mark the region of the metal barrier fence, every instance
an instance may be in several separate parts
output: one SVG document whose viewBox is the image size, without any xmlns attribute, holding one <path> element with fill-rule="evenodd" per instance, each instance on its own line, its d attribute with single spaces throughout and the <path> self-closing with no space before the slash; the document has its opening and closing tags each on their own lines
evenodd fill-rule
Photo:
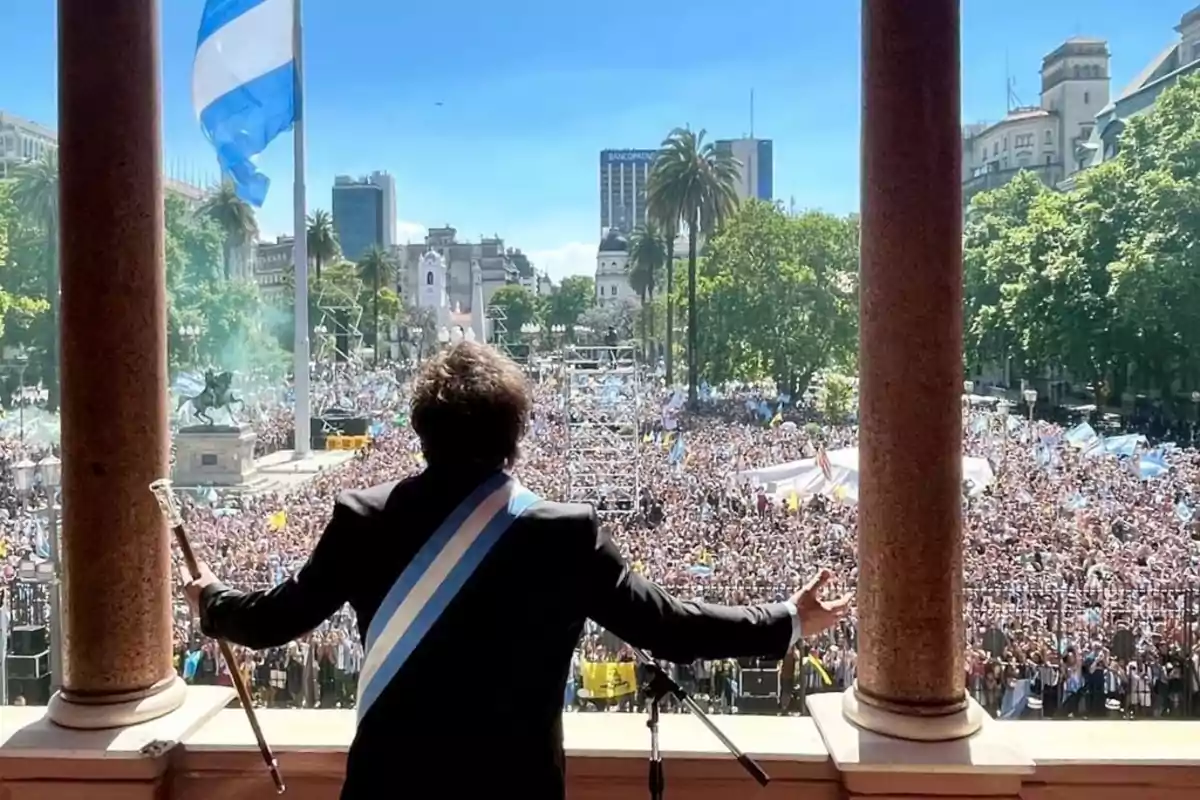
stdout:
<svg viewBox="0 0 1200 800">
<path fill-rule="evenodd" d="M 1030 584 L 988 588 L 969 587 L 964 593 L 964 666 L 968 691 L 993 715 L 1047 717 L 1200 717 L 1200 593 L 1193 589 L 1051 589 Z M 791 675 L 782 676 L 774 705 L 759 711 L 805 713 L 804 697 L 810 693 L 841 690 L 853 683 L 858 640 L 852 619 L 826 633 L 806 640 L 806 657 Z M 740 703 L 744 665 L 704 663 L 677 668 L 681 676 L 717 710 L 732 710 Z M 733 604 L 773 601 L 789 597 L 794 587 L 751 583 L 723 585 L 699 581 L 665 587 L 679 598 Z M 8 586 L 10 618 L 12 626 L 49 624 L 48 599 L 45 585 L 15 582 Z M 343 707 L 352 700 L 353 676 L 336 674 L 323 680 L 321 659 L 305 657 L 301 696 L 308 695 L 307 704 L 324 704 L 330 693 L 307 688 L 319 680 L 338 687 L 335 704 Z M 616 636 L 590 623 L 581 643 L 581 657 L 589 661 L 609 661 L 621 658 L 623 643 Z M 257 657 L 263 668 L 252 673 L 253 683 L 271 684 L 287 667 L 286 649 Z M 319 639 L 340 630 L 353 637 L 354 621 L 347 608 L 332 625 L 323 626 Z M 296 680 L 288 679 L 288 692 L 272 692 L 282 704 L 294 703 Z M 615 704 L 618 709 L 634 710 L 639 705 L 636 693 Z M 568 705 L 587 708 L 597 704 L 583 702 L 577 695 Z M 777 663 L 757 665 L 778 672 Z"/>
<path fill-rule="evenodd" d="M 997 717 L 1082 718 L 1200 717 L 1200 596 L 1195 589 L 1133 589 L 1123 588 L 1063 589 L 1028 584 L 1005 587 L 968 587 L 964 592 L 964 667 L 967 689 L 990 714 Z M 815 692 L 840 691 L 853 684 L 858 633 L 850 620 L 823 635 L 806 640 L 805 656 L 792 675 L 782 675 L 775 705 L 762 711 L 805 713 L 804 696 Z M 693 583 L 669 587 L 677 596 L 721 603 L 763 602 L 786 598 L 795 588 L 768 584 L 710 585 Z M 746 666 L 735 666 L 731 684 L 718 687 L 711 678 L 722 670 L 711 665 L 692 665 L 679 671 L 699 693 L 713 692 L 712 706 L 717 709 L 737 705 L 738 676 Z M 612 660 L 622 658 L 620 639 L 608 632 L 594 627 L 582 643 L 584 659 Z M 616 704 L 623 709 L 639 705 L 635 696 Z M 776 664 L 761 663 L 755 667 L 778 668 Z M 598 704 L 575 701 L 588 708 Z"/>
</svg>

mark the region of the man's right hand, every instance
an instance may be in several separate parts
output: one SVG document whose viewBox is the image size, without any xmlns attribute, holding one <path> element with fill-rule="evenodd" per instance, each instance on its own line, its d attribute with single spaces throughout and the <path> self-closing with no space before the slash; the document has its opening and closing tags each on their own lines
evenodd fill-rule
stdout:
<svg viewBox="0 0 1200 800">
<path fill-rule="evenodd" d="M 801 626 L 801 635 L 807 637 L 819 634 L 834 625 L 847 614 L 854 597 L 852 592 L 833 600 L 823 600 L 821 596 L 825 587 L 833 577 L 832 571 L 823 567 L 805 586 L 789 599 L 795 605 Z"/>
</svg>

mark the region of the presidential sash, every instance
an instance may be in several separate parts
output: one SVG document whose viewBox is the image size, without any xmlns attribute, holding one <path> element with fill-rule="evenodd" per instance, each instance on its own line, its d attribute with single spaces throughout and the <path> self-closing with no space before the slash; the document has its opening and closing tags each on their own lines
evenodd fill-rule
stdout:
<svg viewBox="0 0 1200 800">
<path fill-rule="evenodd" d="M 357 717 L 360 723 L 371 707 L 509 527 L 539 498 L 506 473 L 498 472 L 473 491 L 438 528 L 402 572 L 380 605 L 367 631 L 364 658 L 358 681 Z"/>
</svg>

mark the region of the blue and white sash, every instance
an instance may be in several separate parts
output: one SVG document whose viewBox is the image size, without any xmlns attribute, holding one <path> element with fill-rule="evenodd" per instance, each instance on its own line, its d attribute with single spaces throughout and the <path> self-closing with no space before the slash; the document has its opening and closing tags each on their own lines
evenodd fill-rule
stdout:
<svg viewBox="0 0 1200 800">
<path fill-rule="evenodd" d="M 498 472 L 473 491 L 438 528 L 402 572 L 378 609 L 367 631 L 364 659 L 358 681 L 357 717 L 360 723 L 371 707 L 509 527 L 539 498 L 506 473 Z"/>
</svg>

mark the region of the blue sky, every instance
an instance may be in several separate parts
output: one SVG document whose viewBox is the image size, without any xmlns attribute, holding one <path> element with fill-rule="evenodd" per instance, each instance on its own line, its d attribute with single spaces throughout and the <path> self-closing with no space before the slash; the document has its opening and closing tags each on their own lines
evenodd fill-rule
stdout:
<svg viewBox="0 0 1200 800">
<path fill-rule="evenodd" d="M 852 0 L 760 0 L 751 4 L 695 0 L 686 6 L 617 0 L 580 6 L 548 0 L 496 4 L 479 0 L 442 0 L 428 5 L 388 0 L 306 0 L 309 208 L 329 208 L 333 175 L 384 169 L 396 176 L 401 238 L 419 239 L 426 225 L 454 224 L 465 237 L 498 233 L 554 276 L 593 270 L 598 231 L 598 150 L 607 147 L 654 147 L 673 126 L 688 124 L 725 139 L 749 132 L 749 90 L 756 91 L 755 133 L 775 140 L 775 196 L 840 213 L 856 209 L 858 190 L 859 67 L 859 3 Z M 1072 34 L 1105 37 L 1111 46 L 1114 93 L 1176 36 L 1172 28 L 1196 0 L 1052 2 L 1030 6 L 990 0 L 963 0 L 963 117 L 969 121 L 994 119 L 1004 114 L 1006 64 L 1022 103 L 1037 103 L 1040 58 Z M 54 126 L 56 116 L 54 2 L 5 3 L 0 47 L 6 66 L 21 65 L 20 74 L 0 77 L 0 108 Z M 190 70 L 203 0 L 163 0 L 165 166 L 215 176 L 215 161 L 190 108 Z M 283 137 L 264 155 L 260 166 L 275 182 L 260 219 L 265 234 L 290 233 L 291 138 Z"/>
</svg>

